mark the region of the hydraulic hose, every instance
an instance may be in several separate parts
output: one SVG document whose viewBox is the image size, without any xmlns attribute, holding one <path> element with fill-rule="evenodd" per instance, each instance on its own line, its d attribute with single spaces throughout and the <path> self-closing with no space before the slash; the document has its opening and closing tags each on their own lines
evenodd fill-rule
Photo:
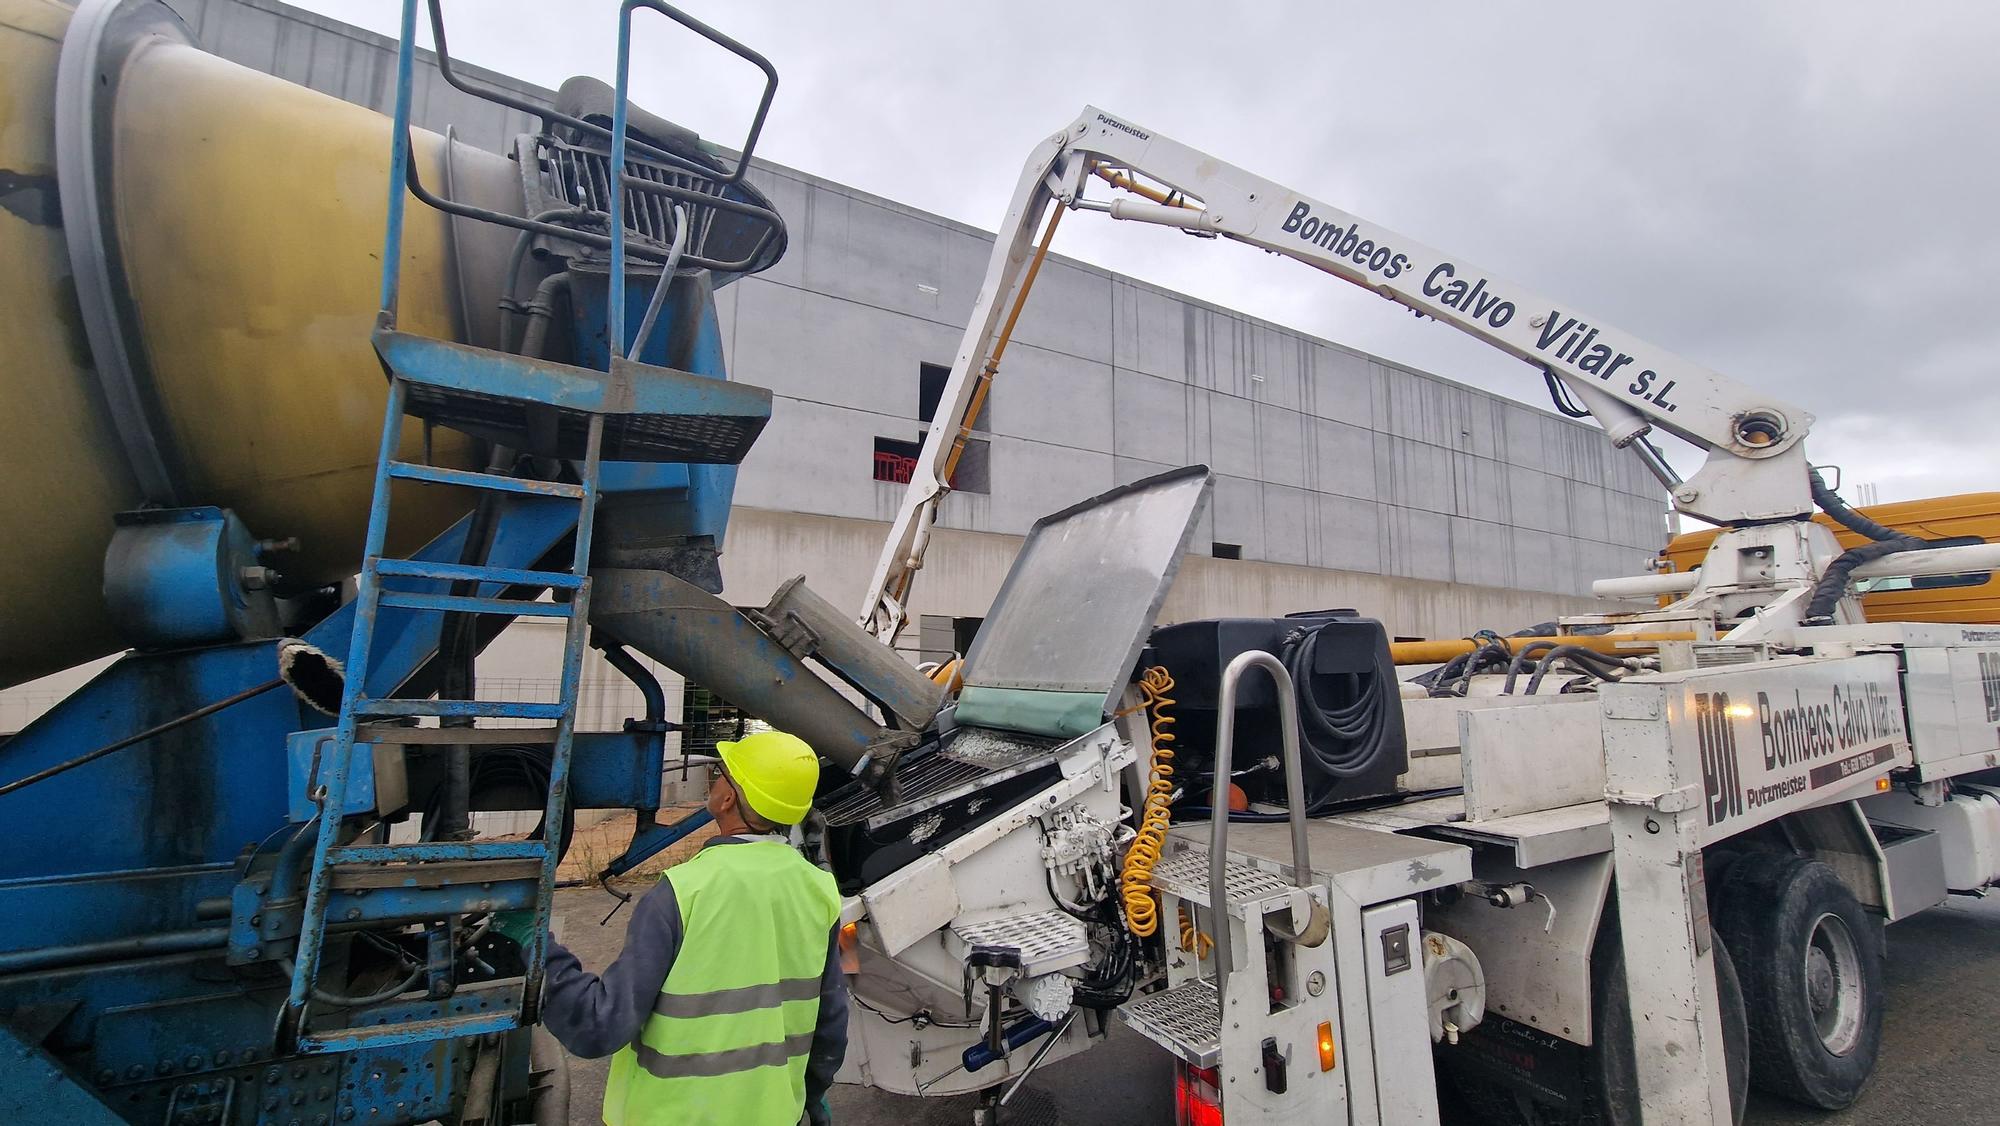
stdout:
<svg viewBox="0 0 2000 1126">
<path fill-rule="evenodd" d="M 1507 677 L 1502 689 L 1503 696 L 1513 694 L 1520 674 L 1527 670 L 1531 655 L 1542 650 L 1560 647 L 1560 642 L 1548 640 L 1540 640 L 1524 646 L 1515 654 L 1509 663 Z"/>
<path fill-rule="evenodd" d="M 1903 552 L 1932 546 L 1925 540 L 1899 532 L 1875 521 L 1852 508 L 1826 485 L 1815 467 L 1808 471 L 1812 498 L 1819 507 L 1837 522 L 1872 541 L 1845 551 L 1830 564 L 1814 588 L 1809 602 L 1802 616 L 1802 625 L 1832 625 L 1834 611 L 1846 593 L 1852 571 L 1864 563 Z"/>
<path fill-rule="evenodd" d="M 1813 501 L 1828 515 L 1843 526 L 1871 540 L 1883 543 L 1911 537 L 1879 523 L 1850 506 L 1835 492 L 1827 486 L 1817 468 L 1810 468 L 1809 472 L 1810 490 Z"/>
<path fill-rule="evenodd" d="M 1621 659 L 1609 657 L 1580 647 L 1558 645 L 1551 648 L 1540 660 L 1527 686 L 1527 694 L 1534 695 L 1543 679 L 1558 661 L 1567 660 L 1602 679 L 1609 679 L 1614 672 L 1621 672 L 1629 668 Z"/>
<path fill-rule="evenodd" d="M 1285 638 L 1280 658 L 1293 680 L 1298 698 L 1303 749 L 1320 769 L 1336 777 L 1356 777 L 1374 768 L 1386 752 L 1389 709 L 1401 707 L 1395 684 L 1394 670 L 1386 650 L 1376 653 L 1373 670 L 1363 678 L 1367 681 L 1353 703 L 1331 709 L 1324 708 L 1311 688 L 1315 653 L 1325 623 L 1293 632 Z"/>
<path fill-rule="evenodd" d="M 1138 685 L 1151 716 L 1151 761 L 1145 798 L 1142 806 L 1137 835 L 1129 847 L 1120 874 L 1120 891 L 1127 929 L 1136 937 L 1149 937 L 1157 933 L 1159 909 L 1148 882 L 1161 856 L 1170 824 L 1174 751 L 1171 746 L 1176 738 L 1171 729 L 1177 720 L 1166 712 L 1176 702 L 1171 695 L 1175 682 L 1164 665 L 1147 668 Z"/>
</svg>

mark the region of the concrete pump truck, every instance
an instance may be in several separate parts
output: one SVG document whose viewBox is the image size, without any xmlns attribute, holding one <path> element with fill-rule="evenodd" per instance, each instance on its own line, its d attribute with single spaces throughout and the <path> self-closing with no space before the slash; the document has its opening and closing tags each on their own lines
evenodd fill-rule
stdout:
<svg viewBox="0 0 2000 1126">
<path fill-rule="evenodd" d="M 963 662 L 942 675 L 958 692 L 937 741 L 896 764 L 917 785 L 827 815 L 867 843 L 847 869 L 859 954 L 856 1074 L 896 1091 L 984 1090 L 990 1116 L 1025 1070 L 1085 1047 L 1108 1012 L 1173 1054 L 1181 1121 L 1435 1123 L 1442 1086 L 1503 1122 L 1732 1122 L 1751 1083 L 1819 1108 L 1848 1106 L 1869 1078 L 1881 1035 L 1883 925 L 2000 878 L 2000 633 L 1988 602 L 1960 598 L 1914 622 L 1869 619 L 1857 598 L 1870 583 L 1983 585 L 2000 545 L 1885 526 L 1846 506 L 1805 456 L 1812 415 L 1494 274 L 1093 107 L 1039 145 L 1021 175 L 943 397 L 859 619 L 884 641 L 900 630 L 939 504 L 1062 214 L 1073 209 L 1247 244 L 1312 266 L 1486 342 L 1538 370 L 1564 414 L 1591 418 L 1658 477 L 1677 510 L 1719 526 L 1682 569 L 1596 582 L 1598 596 L 1653 608 L 1579 616 L 1510 637 L 1395 645 L 1356 610 L 1156 625 L 1154 618 L 1204 498 L 1200 467 L 1133 484 L 1037 524 Z M 1684 480 L 1651 442 L 1657 432 L 1694 444 L 1706 459 Z M 963 768 L 926 793 L 922 765 L 941 758 Z M 1038 754 L 1053 764 L 1037 786 L 1012 780 Z"/>
</svg>

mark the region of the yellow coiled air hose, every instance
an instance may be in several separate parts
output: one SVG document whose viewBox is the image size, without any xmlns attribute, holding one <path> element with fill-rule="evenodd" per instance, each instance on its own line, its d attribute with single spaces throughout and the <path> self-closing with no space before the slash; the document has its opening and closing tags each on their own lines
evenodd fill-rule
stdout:
<svg viewBox="0 0 2000 1126">
<path fill-rule="evenodd" d="M 1158 931 L 1159 906 L 1148 885 L 1152 871 L 1161 856 L 1170 824 L 1174 750 L 1170 748 L 1176 737 L 1170 729 L 1176 721 L 1166 710 L 1176 701 L 1169 695 L 1175 683 L 1165 666 L 1148 667 L 1138 684 L 1151 718 L 1151 758 L 1149 778 L 1136 836 L 1128 850 L 1120 876 L 1120 891 L 1128 930 L 1137 937 L 1150 937 Z"/>
<path fill-rule="evenodd" d="M 1193 952 L 1198 959 L 1206 959 L 1213 945 L 1212 937 L 1196 928 L 1187 904 L 1180 905 L 1178 914 L 1180 949 L 1187 952 Z"/>
</svg>

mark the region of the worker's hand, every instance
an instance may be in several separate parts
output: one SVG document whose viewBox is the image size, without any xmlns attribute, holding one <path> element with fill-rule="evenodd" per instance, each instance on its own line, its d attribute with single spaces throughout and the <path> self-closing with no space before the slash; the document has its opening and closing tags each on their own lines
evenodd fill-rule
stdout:
<svg viewBox="0 0 2000 1126">
<path fill-rule="evenodd" d="M 831 1126 L 832 1121 L 831 1110 L 826 1098 L 823 1094 L 819 1098 L 809 1101 L 806 1110 L 805 1123 L 809 1126 Z"/>
</svg>

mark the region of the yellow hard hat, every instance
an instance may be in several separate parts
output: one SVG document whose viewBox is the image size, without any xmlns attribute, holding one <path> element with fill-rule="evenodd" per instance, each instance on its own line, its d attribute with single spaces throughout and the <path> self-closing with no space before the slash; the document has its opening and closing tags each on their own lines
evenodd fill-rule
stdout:
<svg viewBox="0 0 2000 1126">
<path fill-rule="evenodd" d="M 777 825 L 794 825 L 803 820 L 813 801 L 819 777 L 817 756 L 805 741 L 793 735 L 775 730 L 752 733 L 739 741 L 721 741 L 715 746 L 729 776 L 735 782 L 752 812 Z"/>
</svg>

